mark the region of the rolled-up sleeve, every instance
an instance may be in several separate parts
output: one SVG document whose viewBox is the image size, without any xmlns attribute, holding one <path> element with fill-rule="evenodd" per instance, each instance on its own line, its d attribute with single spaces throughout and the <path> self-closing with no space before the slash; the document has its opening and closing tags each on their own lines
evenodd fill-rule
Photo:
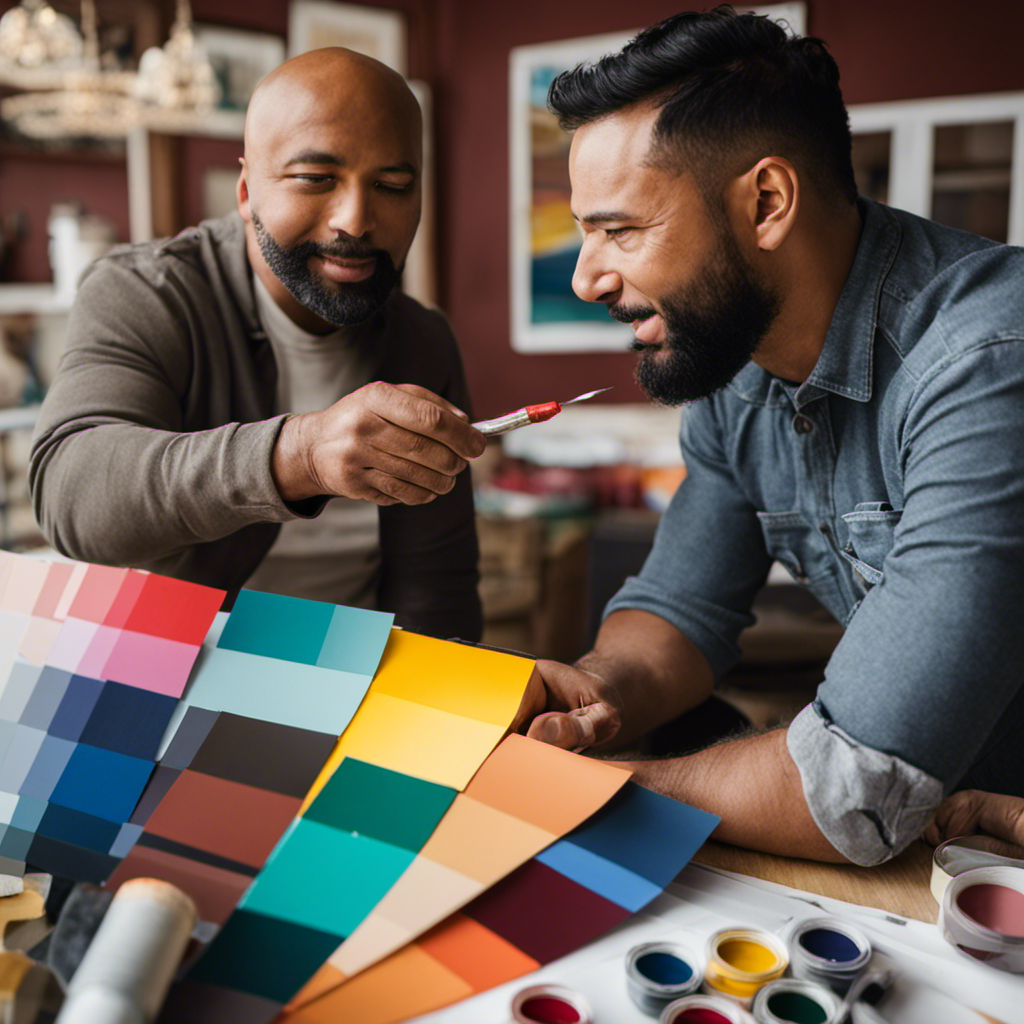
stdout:
<svg viewBox="0 0 1024 1024">
<path fill-rule="evenodd" d="M 606 608 L 605 615 L 624 609 L 644 610 L 667 620 L 700 649 L 718 678 L 738 657 L 737 639 L 742 629 L 754 622 L 749 610 L 756 592 L 764 582 L 771 563 L 753 505 L 743 493 L 725 454 L 721 430 L 710 400 L 690 406 L 682 415 L 681 446 L 687 472 L 658 528 L 654 545 L 639 575 L 628 579 Z"/>
<path fill-rule="evenodd" d="M 943 796 L 942 782 L 898 757 L 861 744 L 824 716 L 821 704 L 813 703 L 802 710 L 788 727 L 787 747 L 800 773 L 805 798 L 815 823 L 836 850 L 855 863 L 866 866 L 881 863 L 900 852 L 921 834 Z"/>
</svg>

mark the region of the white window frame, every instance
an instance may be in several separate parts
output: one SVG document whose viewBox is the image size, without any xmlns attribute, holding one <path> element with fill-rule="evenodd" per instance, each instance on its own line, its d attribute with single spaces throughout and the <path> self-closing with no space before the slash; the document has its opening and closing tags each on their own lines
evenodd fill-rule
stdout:
<svg viewBox="0 0 1024 1024">
<path fill-rule="evenodd" d="M 1024 246 L 1024 92 L 1015 92 L 857 105 L 849 107 L 851 130 L 854 135 L 891 132 L 888 195 L 888 204 L 924 217 L 931 217 L 934 189 L 934 145 L 935 129 L 940 126 L 1009 121 L 1013 123 L 1013 143 L 1007 240 L 1011 244 Z"/>
</svg>

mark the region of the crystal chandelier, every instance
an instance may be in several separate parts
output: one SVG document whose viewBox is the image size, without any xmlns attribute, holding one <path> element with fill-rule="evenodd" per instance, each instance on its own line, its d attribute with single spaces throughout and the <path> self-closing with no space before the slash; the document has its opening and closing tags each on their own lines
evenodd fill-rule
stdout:
<svg viewBox="0 0 1024 1024">
<path fill-rule="evenodd" d="M 178 0 L 176 16 L 168 41 L 162 48 L 154 47 L 143 53 L 138 72 L 105 70 L 101 66 L 94 0 L 82 0 L 82 33 L 76 46 L 68 40 L 67 31 L 74 23 L 53 11 L 43 0 L 24 0 L 0 19 L 0 78 L 14 85 L 40 81 L 48 76 L 55 83 L 48 88 L 34 83 L 31 90 L 0 102 L 0 114 L 26 136 L 44 139 L 67 137 L 121 138 L 141 123 L 163 131 L 184 128 L 212 110 L 219 98 L 219 89 L 212 66 L 194 36 L 189 0 Z M 30 56 L 42 54 L 26 79 L 24 67 L 26 48 Z"/>
<path fill-rule="evenodd" d="M 0 18 L 0 76 L 10 84 L 22 88 L 54 88 L 59 86 L 63 70 L 74 66 L 82 59 L 83 39 L 72 19 L 55 11 L 45 0 L 22 0 L 21 4 L 8 10 Z"/>
</svg>

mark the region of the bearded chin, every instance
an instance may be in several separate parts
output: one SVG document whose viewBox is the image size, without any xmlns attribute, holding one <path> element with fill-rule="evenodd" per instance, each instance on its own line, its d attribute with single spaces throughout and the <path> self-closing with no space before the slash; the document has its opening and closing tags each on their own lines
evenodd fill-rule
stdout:
<svg viewBox="0 0 1024 1024">
<path fill-rule="evenodd" d="M 285 249 L 273 237 L 254 211 L 252 223 L 262 256 L 272 273 L 298 302 L 325 321 L 338 326 L 348 326 L 361 323 L 373 316 L 383 305 L 400 280 L 402 267 L 396 268 L 389 253 L 353 242 L 346 253 L 344 245 L 322 246 L 312 242 L 304 242 Z M 374 273 L 364 282 L 329 287 L 310 270 L 308 263 L 311 258 L 328 251 L 335 255 L 372 256 L 377 261 Z"/>
<path fill-rule="evenodd" d="M 778 315 L 779 303 L 776 294 L 758 281 L 740 253 L 724 254 L 690 286 L 661 304 L 666 331 L 666 342 L 659 351 L 641 346 L 634 376 L 637 382 L 653 402 L 674 406 L 707 398 L 727 386 L 752 358 Z"/>
</svg>

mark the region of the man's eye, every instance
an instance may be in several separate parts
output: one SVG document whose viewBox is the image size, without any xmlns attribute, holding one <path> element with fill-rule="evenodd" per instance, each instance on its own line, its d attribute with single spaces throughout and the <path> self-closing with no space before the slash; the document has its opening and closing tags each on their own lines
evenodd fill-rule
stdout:
<svg viewBox="0 0 1024 1024">
<path fill-rule="evenodd" d="M 620 228 L 605 229 L 605 232 L 608 237 L 623 237 L 634 229 L 631 227 L 618 227 Z"/>
<path fill-rule="evenodd" d="M 376 183 L 376 188 L 380 191 L 395 194 L 405 194 L 411 191 L 413 186 L 412 182 L 401 184 L 393 182 L 381 181 Z"/>
<path fill-rule="evenodd" d="M 332 176 L 323 174 L 297 174 L 292 176 L 294 180 L 305 183 L 321 184 L 330 180 Z"/>
</svg>

